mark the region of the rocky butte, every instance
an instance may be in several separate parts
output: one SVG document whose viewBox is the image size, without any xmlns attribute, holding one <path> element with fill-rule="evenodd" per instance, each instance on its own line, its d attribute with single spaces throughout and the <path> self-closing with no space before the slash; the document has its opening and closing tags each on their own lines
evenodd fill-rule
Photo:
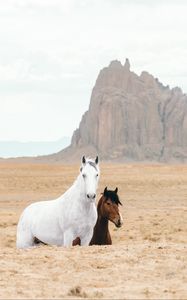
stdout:
<svg viewBox="0 0 187 300">
<path fill-rule="evenodd" d="M 132 161 L 187 162 L 187 97 L 179 87 L 171 89 L 161 83 L 149 73 L 144 71 L 139 76 L 130 70 L 130 64 L 127 58 L 124 66 L 117 60 L 111 62 L 109 66 L 101 70 L 94 86 L 91 97 L 89 108 L 82 117 L 79 128 L 74 131 L 70 146 L 64 150 L 47 158 L 56 160 L 79 159 L 81 155 L 92 155 L 99 154 L 103 160 L 126 161 Z"/>
</svg>

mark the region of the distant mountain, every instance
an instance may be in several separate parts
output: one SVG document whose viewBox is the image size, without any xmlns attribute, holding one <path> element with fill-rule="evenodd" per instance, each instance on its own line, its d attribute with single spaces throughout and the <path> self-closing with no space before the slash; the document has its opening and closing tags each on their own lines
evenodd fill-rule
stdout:
<svg viewBox="0 0 187 300">
<path fill-rule="evenodd" d="M 181 89 L 177 87 L 170 89 L 170 86 L 165 86 L 150 74 L 144 70 L 139 76 L 130 70 L 130 64 L 128 58 L 123 66 L 120 61 L 112 61 L 109 66 L 101 70 L 95 84 L 92 93 L 88 111 L 83 115 L 78 129 L 75 130 L 69 147 L 54 155 L 50 155 L 47 159 L 57 161 L 79 160 L 81 155 L 92 155 L 99 154 L 101 159 L 105 160 L 126 161 L 158 161 L 169 162 L 174 161 L 187 162 L 187 95 L 183 93 Z"/>
<path fill-rule="evenodd" d="M 56 141 L 36 142 L 28 142 L 8 141 L 0 141 L 0 157 L 6 158 L 15 157 L 21 157 L 45 155 L 58 152 L 66 147 L 70 144 L 70 138 L 68 137 L 64 137 Z"/>
</svg>

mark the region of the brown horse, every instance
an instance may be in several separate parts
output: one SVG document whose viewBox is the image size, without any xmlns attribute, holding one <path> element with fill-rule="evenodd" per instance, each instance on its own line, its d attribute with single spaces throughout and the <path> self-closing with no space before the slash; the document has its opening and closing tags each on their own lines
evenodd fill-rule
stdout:
<svg viewBox="0 0 187 300">
<path fill-rule="evenodd" d="M 98 203 L 97 209 L 98 213 L 98 216 L 96 224 L 94 228 L 94 231 L 93 236 L 90 242 L 90 245 L 108 245 L 112 244 L 111 236 L 109 230 L 108 226 L 108 222 L 110 221 L 114 223 L 116 227 L 121 227 L 123 223 L 121 215 L 119 211 L 119 209 L 118 204 L 122 205 L 117 194 L 118 190 L 116 187 L 115 191 L 109 190 L 108 191 L 106 186 L 103 194 Z"/>
<path fill-rule="evenodd" d="M 113 222 L 116 226 L 117 227 L 121 227 L 123 223 L 121 215 L 119 211 L 119 209 L 118 204 L 122 205 L 117 194 L 118 190 L 117 187 L 114 191 L 110 190 L 107 190 L 107 187 L 106 187 L 103 194 L 98 203 L 97 209 L 98 213 L 98 216 L 96 224 L 94 228 L 93 236 L 90 242 L 90 245 L 108 245 L 112 244 L 111 236 L 109 231 L 108 224 L 109 221 Z M 78 236 L 73 242 L 73 246 L 82 244 L 81 243 L 80 239 Z"/>
</svg>

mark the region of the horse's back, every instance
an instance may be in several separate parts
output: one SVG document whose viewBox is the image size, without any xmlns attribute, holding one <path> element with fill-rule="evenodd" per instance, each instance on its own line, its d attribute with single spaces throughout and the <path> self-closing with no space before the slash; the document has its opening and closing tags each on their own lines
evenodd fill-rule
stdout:
<svg viewBox="0 0 187 300">
<path fill-rule="evenodd" d="M 20 248 L 32 247 L 34 242 L 33 242 L 35 237 L 45 239 L 45 237 L 46 233 L 50 232 L 50 230 L 57 226 L 58 222 L 57 216 L 58 210 L 58 205 L 56 201 L 55 200 L 51 200 L 49 201 L 42 201 L 33 203 L 26 207 L 23 212 L 19 220 L 17 230 L 17 247 Z"/>
<path fill-rule="evenodd" d="M 58 210 L 56 208 L 56 201 L 54 200 L 50 200 L 48 201 L 42 201 L 33 203 L 26 207 L 23 212 L 20 218 L 18 225 L 19 227 L 19 223 L 24 221 L 25 222 L 27 221 L 28 223 L 32 221 L 33 223 L 34 221 L 34 220 L 40 216 L 44 215 L 53 213 L 54 210 Z"/>
</svg>

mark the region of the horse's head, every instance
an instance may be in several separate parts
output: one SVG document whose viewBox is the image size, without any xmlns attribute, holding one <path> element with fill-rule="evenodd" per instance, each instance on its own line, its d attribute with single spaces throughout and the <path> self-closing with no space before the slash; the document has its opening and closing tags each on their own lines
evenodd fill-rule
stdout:
<svg viewBox="0 0 187 300">
<path fill-rule="evenodd" d="M 117 228 L 118 227 L 121 227 L 123 223 L 123 220 L 121 215 L 119 211 L 119 204 L 122 205 L 119 199 L 117 192 L 118 192 L 118 188 L 117 187 L 114 191 L 110 190 L 107 190 L 107 186 L 104 190 L 103 197 L 102 195 L 101 201 L 98 205 L 99 210 L 98 213 L 102 215 L 101 216 L 109 220 L 115 224 Z"/>
<path fill-rule="evenodd" d="M 83 185 L 84 184 L 86 199 L 91 202 L 94 202 L 96 197 L 96 193 L 99 177 L 100 174 L 98 160 L 98 155 L 95 159 L 95 160 L 87 158 L 87 159 L 83 156 L 82 160 L 82 164 L 80 170 L 82 181 Z"/>
</svg>

